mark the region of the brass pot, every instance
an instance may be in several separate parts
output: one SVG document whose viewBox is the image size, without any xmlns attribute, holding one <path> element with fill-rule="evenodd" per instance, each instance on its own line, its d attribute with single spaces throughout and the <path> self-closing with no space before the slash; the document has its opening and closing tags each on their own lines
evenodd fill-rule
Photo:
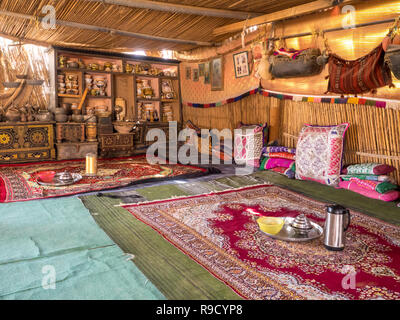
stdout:
<svg viewBox="0 0 400 320">
<path fill-rule="evenodd" d="M 95 123 L 87 123 L 86 126 L 86 140 L 89 142 L 96 142 L 97 140 L 97 124 Z"/>
</svg>

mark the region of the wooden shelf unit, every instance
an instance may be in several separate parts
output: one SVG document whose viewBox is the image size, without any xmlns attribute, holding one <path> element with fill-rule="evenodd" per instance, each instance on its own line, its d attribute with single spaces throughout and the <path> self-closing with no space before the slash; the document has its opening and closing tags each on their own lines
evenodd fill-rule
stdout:
<svg viewBox="0 0 400 320">
<path fill-rule="evenodd" d="M 156 108 L 159 112 L 160 126 L 164 127 L 162 111 L 162 107 L 164 103 L 173 105 L 173 120 L 181 124 L 183 117 L 182 111 L 181 90 L 179 68 L 180 61 L 142 56 L 104 52 L 90 51 L 59 47 L 52 47 L 50 51 L 51 63 L 51 78 L 53 91 L 51 95 L 51 102 L 54 107 L 61 106 L 62 102 L 74 103 L 79 103 L 86 86 L 85 81 L 85 74 L 102 75 L 107 79 L 107 96 L 94 96 L 89 93 L 86 98 L 82 112 L 86 113 L 86 106 L 106 104 L 111 109 L 113 120 L 115 122 L 115 101 L 117 97 L 124 98 L 127 103 L 127 112 L 128 120 L 136 121 L 138 118 L 138 105 L 141 103 L 154 103 Z M 58 90 L 57 75 L 70 73 L 79 74 L 79 95 L 62 94 L 58 94 Z M 127 64 L 135 65 L 146 64 L 154 68 L 161 70 L 175 71 L 177 76 L 144 74 L 140 73 L 128 73 L 124 71 Z M 151 80 L 155 96 L 153 99 L 146 99 L 137 96 L 137 79 L 147 79 Z M 168 80 L 172 82 L 174 87 L 175 95 L 175 99 L 162 99 L 162 80 Z M 60 67 L 59 62 L 59 56 L 65 56 L 69 60 L 77 62 L 80 58 L 85 64 L 87 68 L 76 68 Z M 119 66 L 123 69 L 119 71 L 92 70 L 87 67 L 91 63 L 95 63 L 99 65 L 106 62 L 110 62 Z M 152 127 L 159 122 L 148 122 Z"/>
</svg>

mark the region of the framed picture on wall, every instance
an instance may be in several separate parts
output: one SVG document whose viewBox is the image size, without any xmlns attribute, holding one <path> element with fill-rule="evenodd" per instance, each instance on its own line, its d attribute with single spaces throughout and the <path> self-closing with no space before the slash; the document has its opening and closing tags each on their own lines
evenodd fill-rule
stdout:
<svg viewBox="0 0 400 320">
<path fill-rule="evenodd" d="M 211 61 L 211 90 L 214 91 L 220 91 L 224 90 L 224 74 L 223 57 L 219 57 L 214 59 Z"/>
<path fill-rule="evenodd" d="M 206 64 L 205 62 L 204 69 L 204 84 L 210 84 L 211 82 L 211 74 L 210 69 L 211 71 L 211 62 L 207 62 Z"/>
<path fill-rule="evenodd" d="M 199 75 L 200 77 L 204 76 L 205 70 L 205 64 L 203 63 L 198 65 L 199 69 Z"/>
<path fill-rule="evenodd" d="M 199 69 L 193 69 L 193 81 L 197 82 L 198 80 L 199 82 Z"/>
<path fill-rule="evenodd" d="M 186 73 L 186 80 L 191 80 L 191 68 L 190 67 L 186 67 L 186 71 L 185 69 Z"/>
<path fill-rule="evenodd" d="M 250 75 L 250 71 L 248 57 L 248 53 L 249 52 L 245 51 L 233 55 L 234 62 L 235 74 L 236 78 L 240 78 L 242 77 L 249 76 Z"/>
</svg>

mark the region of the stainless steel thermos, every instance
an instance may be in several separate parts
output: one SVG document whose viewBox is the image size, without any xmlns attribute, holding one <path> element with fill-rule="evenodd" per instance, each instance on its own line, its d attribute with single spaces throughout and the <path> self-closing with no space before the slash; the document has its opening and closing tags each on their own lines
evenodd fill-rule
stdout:
<svg viewBox="0 0 400 320">
<path fill-rule="evenodd" d="M 347 209 L 339 205 L 326 206 L 326 217 L 324 229 L 324 245 L 326 249 L 333 251 L 340 251 L 344 249 L 345 245 L 345 232 L 348 228 L 350 224 L 350 211 Z"/>
</svg>

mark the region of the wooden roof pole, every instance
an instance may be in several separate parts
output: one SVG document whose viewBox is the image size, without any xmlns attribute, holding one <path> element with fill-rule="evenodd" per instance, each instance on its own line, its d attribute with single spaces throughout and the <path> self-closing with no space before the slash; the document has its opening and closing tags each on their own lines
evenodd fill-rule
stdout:
<svg viewBox="0 0 400 320">
<path fill-rule="evenodd" d="M 116 29 L 85 24 L 67 21 L 56 19 L 55 23 L 60 26 L 76 28 L 98 32 L 108 33 L 112 35 L 117 35 L 148 40 L 165 42 L 169 42 L 181 44 L 186 44 L 198 46 L 214 46 L 218 44 L 209 42 L 204 42 L 192 40 L 179 39 L 175 38 L 169 38 L 149 35 L 147 34 L 137 33 Z M 24 14 L 1 10 L 0 11 L 0 15 L 3 15 L 11 17 L 31 20 L 41 22 L 43 18 L 31 15 Z"/>
<path fill-rule="evenodd" d="M 163 11 L 176 13 L 198 15 L 216 17 L 237 19 L 241 20 L 258 16 L 262 15 L 262 13 L 248 12 L 221 9 L 200 7 L 163 2 L 143 0 L 134 0 L 136 1 L 128 0 L 86 0 L 84 1 L 98 2 L 106 4 L 124 6 L 134 8 L 148 9 L 156 11 Z"/>
<path fill-rule="evenodd" d="M 257 17 L 249 20 L 227 25 L 214 29 L 213 34 L 217 36 L 219 35 L 236 32 L 243 30 L 243 27 L 246 26 L 250 27 L 267 23 L 279 21 L 285 19 L 308 14 L 316 12 L 334 7 L 332 0 L 319 0 L 308 3 L 279 11 Z M 350 0 L 344 0 L 340 5 L 346 5 L 354 3 L 360 1 Z"/>
</svg>

